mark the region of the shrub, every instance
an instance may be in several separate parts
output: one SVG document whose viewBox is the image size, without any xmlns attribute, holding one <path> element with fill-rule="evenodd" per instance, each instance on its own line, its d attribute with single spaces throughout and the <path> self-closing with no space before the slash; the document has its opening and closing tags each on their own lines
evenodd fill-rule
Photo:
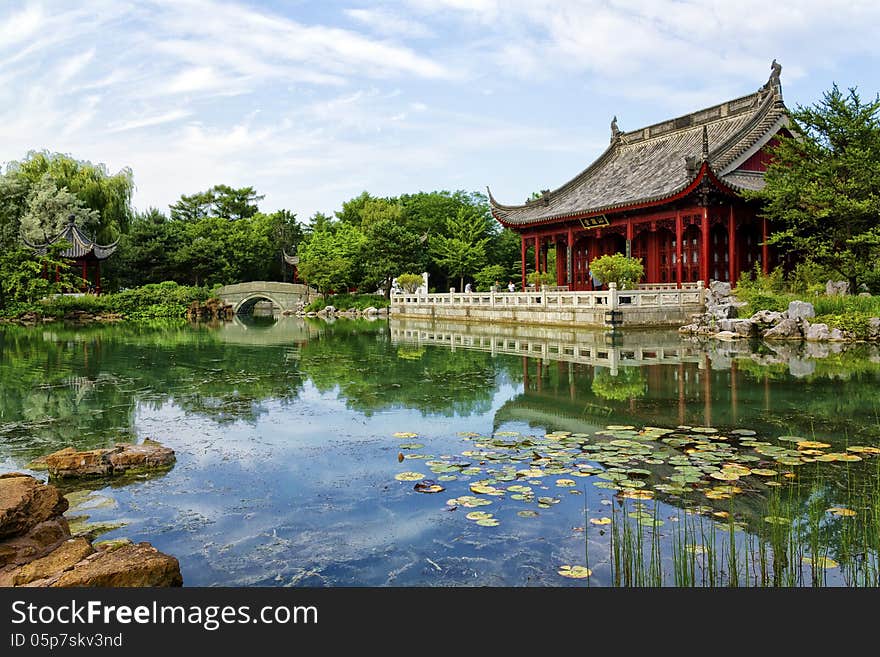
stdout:
<svg viewBox="0 0 880 657">
<path fill-rule="evenodd" d="M 423 277 L 419 274 L 407 273 L 397 275 L 397 283 L 406 293 L 414 293 L 418 287 L 422 285 L 423 281 Z"/>
<path fill-rule="evenodd" d="M 480 270 L 474 277 L 477 284 L 477 291 L 489 291 L 492 286 L 497 282 L 502 290 L 506 291 L 506 286 L 509 279 L 506 274 L 506 270 L 504 266 L 500 265 L 490 265 Z"/>
<path fill-rule="evenodd" d="M 592 260 L 590 264 L 590 271 L 604 284 L 616 283 L 619 289 L 633 289 L 644 274 L 644 268 L 640 258 L 629 258 L 622 254 L 616 253 L 601 256 Z"/>
</svg>

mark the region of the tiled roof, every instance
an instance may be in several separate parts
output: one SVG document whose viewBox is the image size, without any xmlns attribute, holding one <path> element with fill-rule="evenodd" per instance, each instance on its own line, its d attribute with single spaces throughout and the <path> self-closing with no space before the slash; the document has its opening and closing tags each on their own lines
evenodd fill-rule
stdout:
<svg viewBox="0 0 880 657">
<path fill-rule="evenodd" d="M 704 133 L 708 139 L 708 166 L 718 178 L 735 189 L 759 189 L 763 184 L 762 176 L 735 170 L 749 157 L 765 145 L 788 120 L 777 75 L 755 93 L 680 117 L 629 132 L 613 131 L 611 145 L 593 164 L 559 188 L 545 193 L 543 197 L 517 206 L 500 205 L 489 193 L 492 214 L 505 225 L 518 226 L 596 212 L 605 212 L 633 205 L 662 201 L 683 191 L 695 180 L 704 157 Z"/>
<path fill-rule="evenodd" d="M 114 253 L 118 246 L 118 240 L 109 245 L 98 245 L 92 240 L 70 220 L 58 235 L 45 244 L 33 244 L 25 240 L 26 244 L 37 251 L 41 255 L 45 254 L 48 246 L 64 240 L 72 245 L 61 252 L 61 257 L 69 259 L 76 259 L 85 257 L 92 253 L 99 260 L 105 259 Z"/>
</svg>

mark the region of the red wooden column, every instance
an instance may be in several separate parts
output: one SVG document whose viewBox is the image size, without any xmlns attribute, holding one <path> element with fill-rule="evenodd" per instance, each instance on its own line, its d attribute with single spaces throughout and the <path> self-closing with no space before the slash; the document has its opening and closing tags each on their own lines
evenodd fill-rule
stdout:
<svg viewBox="0 0 880 657">
<path fill-rule="evenodd" d="M 627 257 L 632 257 L 632 244 L 634 231 L 633 228 L 633 223 L 631 218 L 627 218 L 626 225 L 626 232 L 625 255 Z"/>
<path fill-rule="evenodd" d="M 524 291 L 526 284 L 526 249 L 527 251 L 526 243 L 526 239 L 525 235 L 521 235 L 521 268 L 522 288 Z"/>
<path fill-rule="evenodd" d="M 765 275 L 769 273 L 769 250 L 767 242 L 768 236 L 767 218 L 762 218 L 762 271 Z"/>
<path fill-rule="evenodd" d="M 569 287 L 570 290 L 574 290 L 573 252 L 574 248 L 573 229 L 569 226 L 567 234 L 566 266 L 566 283 Z"/>
<path fill-rule="evenodd" d="M 675 217 L 676 245 L 676 276 L 679 289 L 682 287 L 683 271 L 683 265 L 682 261 L 683 247 L 682 243 L 683 235 L 681 212 L 677 210 Z"/>
<path fill-rule="evenodd" d="M 540 268 L 541 256 L 540 250 L 541 246 L 541 239 L 538 235 L 534 238 L 535 246 L 535 272 L 538 273 L 540 272 Z"/>
<path fill-rule="evenodd" d="M 734 208 L 732 204 L 729 209 L 728 226 L 728 239 L 729 279 L 731 286 L 735 286 L 738 276 L 737 268 L 736 237 L 736 229 Z"/>
<path fill-rule="evenodd" d="M 656 227 L 656 223 L 652 223 L 651 227 L 651 232 L 649 235 L 649 262 L 651 271 L 648 277 L 647 283 L 656 283 L 660 282 L 660 235 Z"/>
<path fill-rule="evenodd" d="M 555 241 L 556 261 L 556 273 L 557 285 L 561 286 L 566 284 L 565 276 L 566 274 L 566 269 L 562 266 L 567 260 L 567 251 L 565 243 L 561 242 L 557 236 Z"/>
<path fill-rule="evenodd" d="M 700 262 L 699 265 L 700 277 L 708 287 L 709 279 L 709 253 L 710 245 L 708 207 L 702 207 L 701 226 Z"/>
</svg>

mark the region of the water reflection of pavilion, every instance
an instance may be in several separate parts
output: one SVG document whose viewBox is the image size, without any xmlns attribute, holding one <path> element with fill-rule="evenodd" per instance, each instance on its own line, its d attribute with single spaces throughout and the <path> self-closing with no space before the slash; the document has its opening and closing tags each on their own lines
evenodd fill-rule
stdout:
<svg viewBox="0 0 880 657">
<path fill-rule="evenodd" d="M 621 334 L 569 328 L 391 319 L 390 326 L 391 341 L 401 344 L 436 345 L 450 350 L 473 349 L 505 357 L 518 356 L 522 392 L 505 403 L 496 413 L 495 424 L 514 421 L 582 433 L 612 423 L 664 426 L 691 425 L 743 427 L 774 432 L 862 432 L 877 423 L 864 415 L 872 404 L 863 404 L 859 399 L 876 388 L 879 365 L 871 365 L 872 353 L 839 354 L 840 347 L 793 344 L 751 344 L 747 341 L 702 343 L 683 340 L 676 332 L 634 331 Z M 841 398 L 841 373 L 847 380 L 847 395 Z M 852 370 L 852 360 L 874 369 Z M 855 383 L 860 376 L 866 386 Z"/>
</svg>

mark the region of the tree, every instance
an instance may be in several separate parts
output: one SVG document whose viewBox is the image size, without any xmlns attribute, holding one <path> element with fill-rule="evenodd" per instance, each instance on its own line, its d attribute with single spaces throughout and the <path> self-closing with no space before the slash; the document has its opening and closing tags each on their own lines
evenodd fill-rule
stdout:
<svg viewBox="0 0 880 657">
<path fill-rule="evenodd" d="M 880 250 L 880 120 L 880 96 L 864 104 L 854 88 L 843 94 L 835 83 L 820 101 L 809 107 L 798 106 L 792 113 L 792 136 L 779 135 L 779 145 L 771 149 L 773 160 L 765 173 L 765 189 L 748 195 L 764 201 L 763 214 L 771 224 L 772 233 L 768 243 L 776 245 L 792 258 L 807 258 L 837 272 L 849 281 L 852 289 L 872 275 Z"/>
<path fill-rule="evenodd" d="M 377 284 L 384 292 L 386 298 L 390 298 L 391 282 L 400 272 L 418 268 L 421 258 L 421 252 L 424 248 L 423 243 L 419 236 L 409 231 L 390 216 L 375 219 L 365 228 L 363 247 L 360 255 L 364 264 L 365 282 L 369 285 Z"/>
<path fill-rule="evenodd" d="M 12 304 L 21 303 L 26 304 L 32 303 L 49 295 L 59 293 L 64 289 L 75 287 L 76 280 L 68 262 L 61 258 L 60 252 L 70 245 L 66 242 L 60 242 L 47 248 L 47 253 L 43 256 L 38 255 L 28 248 L 18 247 L 0 250 L 0 310 L 7 312 Z M 44 272 L 49 274 L 44 278 Z"/>
<path fill-rule="evenodd" d="M 258 202 L 263 199 L 265 195 L 258 195 L 253 187 L 233 188 L 227 185 L 215 185 L 211 191 L 213 195 L 212 213 L 216 216 L 232 220 L 238 220 L 252 217 L 258 213 Z"/>
<path fill-rule="evenodd" d="M 423 284 L 423 279 L 422 275 L 411 273 L 402 273 L 396 277 L 398 285 L 407 293 L 415 293 L 418 288 Z"/>
<path fill-rule="evenodd" d="M 177 267 L 176 257 L 186 240 L 186 224 L 176 221 L 171 221 L 158 209 L 152 208 L 144 212 L 135 214 L 128 233 L 121 237 L 117 252 L 107 262 L 105 274 L 113 288 L 131 288 L 151 283 L 157 283 L 168 280 L 181 283 L 190 281 L 189 272 L 182 273 Z"/>
<path fill-rule="evenodd" d="M 640 258 L 631 258 L 619 253 L 602 255 L 590 261 L 590 270 L 603 284 L 615 283 L 619 289 L 632 289 L 644 275 L 644 268 Z"/>
<path fill-rule="evenodd" d="M 72 216 L 78 228 L 90 230 L 97 226 L 99 219 L 98 211 L 85 208 L 79 199 L 63 187 L 59 189 L 49 174 L 45 174 L 41 180 L 30 189 L 25 212 L 21 218 L 20 227 L 22 237 L 33 243 L 45 243 L 59 234 Z"/>
<path fill-rule="evenodd" d="M 363 245 L 363 235 L 358 227 L 350 224 L 326 222 L 300 243 L 298 253 L 300 258 L 299 271 L 302 278 L 310 285 L 315 286 L 325 297 L 328 292 L 345 288 L 360 280 L 360 262 L 358 257 Z"/>
<path fill-rule="evenodd" d="M 209 191 L 189 195 L 182 195 L 178 201 L 170 206 L 171 218 L 177 221 L 186 221 L 193 222 L 210 216 L 214 198 L 213 192 Z"/>
<path fill-rule="evenodd" d="M 437 264 L 448 271 L 451 275 L 459 277 L 461 290 L 464 285 L 464 276 L 478 271 L 486 263 L 486 247 L 489 241 L 489 228 L 486 217 L 472 208 L 460 208 L 455 216 L 447 220 L 447 235 L 438 235 L 431 238 L 431 252 Z"/>
<path fill-rule="evenodd" d="M 95 239 L 100 243 L 109 243 L 128 230 L 133 213 L 130 205 L 134 186 L 133 174 L 130 168 L 124 168 L 114 174 L 110 174 L 105 165 L 75 159 L 69 155 L 43 151 L 29 153 L 24 161 L 10 163 L 6 173 L 18 176 L 32 189 L 48 175 L 59 190 L 64 188 L 81 202 L 82 206 L 96 212 L 98 220 L 95 230 Z"/>
<path fill-rule="evenodd" d="M 486 291 L 497 282 L 506 291 L 506 282 L 509 278 L 507 274 L 507 268 L 502 265 L 496 264 L 488 265 L 476 273 L 474 277 L 480 291 Z"/>
</svg>

